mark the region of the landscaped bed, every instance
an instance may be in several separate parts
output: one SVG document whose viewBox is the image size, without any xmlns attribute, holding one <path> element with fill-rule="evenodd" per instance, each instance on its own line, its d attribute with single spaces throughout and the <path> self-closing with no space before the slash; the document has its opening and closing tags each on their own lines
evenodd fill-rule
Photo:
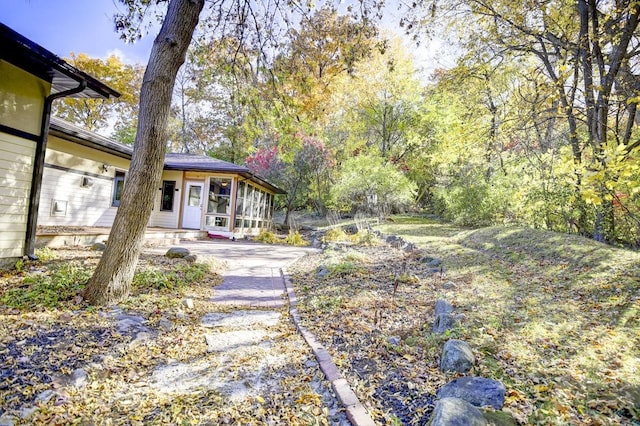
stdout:
<svg viewBox="0 0 640 426">
<path fill-rule="evenodd" d="M 419 251 L 395 249 L 388 245 L 372 246 L 332 243 L 324 253 L 305 258 L 292 269 L 303 322 L 327 348 L 360 399 L 380 424 L 425 424 L 433 408 L 437 389 L 457 376 L 440 372 L 438 365 L 444 342 L 453 337 L 467 341 L 473 349 L 477 364 L 469 374 L 499 380 L 506 386 L 505 410 L 520 424 L 637 424 L 640 420 L 640 254 L 610 247 L 583 238 L 519 228 L 494 228 L 468 230 L 422 219 L 404 217 L 382 227 L 384 233 L 400 235 L 417 244 Z M 458 327 L 444 334 L 432 334 L 435 301 L 440 298 L 450 301 L 463 316 Z"/>
<path fill-rule="evenodd" d="M 318 368 L 312 353 L 292 324 L 285 309 L 269 313 L 280 318 L 276 325 L 264 326 L 265 341 L 223 351 L 210 351 L 204 335 L 212 331 L 203 325 L 203 317 L 212 314 L 230 319 L 237 310 L 210 303 L 213 287 L 221 282 L 222 262 L 201 257 L 194 263 L 147 253 L 141 256 L 130 297 L 125 302 L 102 308 L 87 306 L 77 295 L 97 264 L 101 252 L 84 249 L 47 249 L 37 253 L 42 260 L 15 264 L 19 270 L 0 272 L 0 423 L 56 425 L 81 424 L 145 425 L 150 424 L 211 425 L 226 424 L 263 425 L 267 424 L 318 425 L 338 424 L 346 418 Z M 215 328 L 219 336 L 237 329 L 228 325 Z"/>
</svg>

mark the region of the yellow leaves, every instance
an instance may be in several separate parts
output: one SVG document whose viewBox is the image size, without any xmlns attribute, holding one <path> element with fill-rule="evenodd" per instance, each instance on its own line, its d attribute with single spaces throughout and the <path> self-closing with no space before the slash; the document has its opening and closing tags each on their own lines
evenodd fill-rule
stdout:
<svg viewBox="0 0 640 426">
<path fill-rule="evenodd" d="M 296 403 L 300 404 L 317 405 L 321 405 L 321 398 L 318 394 L 312 393 L 308 393 L 301 395 L 296 401 Z"/>
</svg>

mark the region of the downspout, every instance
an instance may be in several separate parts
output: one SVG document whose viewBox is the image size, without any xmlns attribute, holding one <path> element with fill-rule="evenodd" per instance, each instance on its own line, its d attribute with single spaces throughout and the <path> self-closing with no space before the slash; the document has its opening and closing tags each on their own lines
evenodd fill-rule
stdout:
<svg viewBox="0 0 640 426">
<path fill-rule="evenodd" d="M 40 135 L 37 141 L 30 192 L 29 205 L 24 253 L 30 260 L 37 260 L 35 253 L 35 244 L 37 228 L 37 221 L 45 158 L 52 105 L 53 101 L 57 99 L 81 92 L 87 87 L 87 81 L 83 79 L 76 88 L 49 95 L 45 99 L 40 131 Z"/>
</svg>

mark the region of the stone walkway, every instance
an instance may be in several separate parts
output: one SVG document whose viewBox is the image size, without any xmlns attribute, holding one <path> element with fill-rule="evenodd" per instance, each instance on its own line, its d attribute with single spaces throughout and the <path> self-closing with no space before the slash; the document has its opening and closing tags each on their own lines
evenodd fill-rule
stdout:
<svg viewBox="0 0 640 426">
<path fill-rule="evenodd" d="M 317 249 L 275 245 L 267 245 L 242 241 L 197 241 L 180 243 L 180 247 L 184 247 L 197 256 L 212 256 L 229 263 L 224 275 L 223 283 L 215 287 L 212 302 L 239 308 L 231 313 L 210 312 L 202 319 L 208 351 L 218 353 L 225 359 L 237 359 L 240 353 L 245 357 L 249 352 L 261 360 L 257 370 L 245 375 L 239 380 L 224 383 L 222 372 L 225 368 L 213 369 L 208 366 L 174 365 L 159 373 L 158 377 L 168 377 L 170 382 L 180 382 L 183 388 L 190 380 L 210 382 L 217 382 L 218 390 L 226 394 L 233 400 L 241 399 L 265 386 L 278 388 L 276 382 L 264 376 L 270 366 L 286 363 L 287 351 L 274 350 L 279 342 L 273 328 L 281 321 L 282 309 L 290 302 L 290 313 L 301 335 L 312 350 L 317 361 L 309 361 L 321 370 L 345 412 L 332 407 L 332 424 L 339 425 L 372 426 L 374 423 L 333 362 L 329 354 L 308 330 L 301 326 L 296 307 L 297 301 L 289 278 L 281 276 L 281 271 L 306 253 Z M 320 392 L 325 403 L 334 398 L 326 388 Z M 171 383 L 162 382 L 162 387 L 171 387 Z M 314 388 L 321 389 L 318 383 Z"/>
</svg>

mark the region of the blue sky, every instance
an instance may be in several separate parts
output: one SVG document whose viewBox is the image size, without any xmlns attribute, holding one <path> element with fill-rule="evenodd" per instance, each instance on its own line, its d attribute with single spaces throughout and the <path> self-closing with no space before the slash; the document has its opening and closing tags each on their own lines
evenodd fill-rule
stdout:
<svg viewBox="0 0 640 426">
<path fill-rule="evenodd" d="M 121 40 L 114 29 L 113 16 L 123 6 L 116 0 L 0 0 L 0 22 L 6 25 L 61 57 L 68 57 L 70 53 L 85 53 L 92 57 L 106 58 L 109 54 L 115 54 L 127 63 L 139 63 L 146 65 L 155 34 L 150 34 L 134 44 L 128 44 Z M 409 42 L 406 43 L 416 58 L 417 66 L 429 72 L 438 66 L 451 67 L 453 63 L 450 46 L 443 45 L 440 40 L 432 40 L 417 48 Z M 397 31 L 397 16 L 391 12 L 384 20 L 387 27 Z"/>
<path fill-rule="evenodd" d="M 0 21 L 14 30 L 59 56 L 67 57 L 70 52 L 88 54 L 89 56 L 105 58 L 113 52 L 127 62 L 146 64 L 153 40 L 154 35 L 150 34 L 134 44 L 128 44 L 121 40 L 114 29 L 113 16 L 121 5 L 117 0 L 0 0 Z"/>
</svg>

